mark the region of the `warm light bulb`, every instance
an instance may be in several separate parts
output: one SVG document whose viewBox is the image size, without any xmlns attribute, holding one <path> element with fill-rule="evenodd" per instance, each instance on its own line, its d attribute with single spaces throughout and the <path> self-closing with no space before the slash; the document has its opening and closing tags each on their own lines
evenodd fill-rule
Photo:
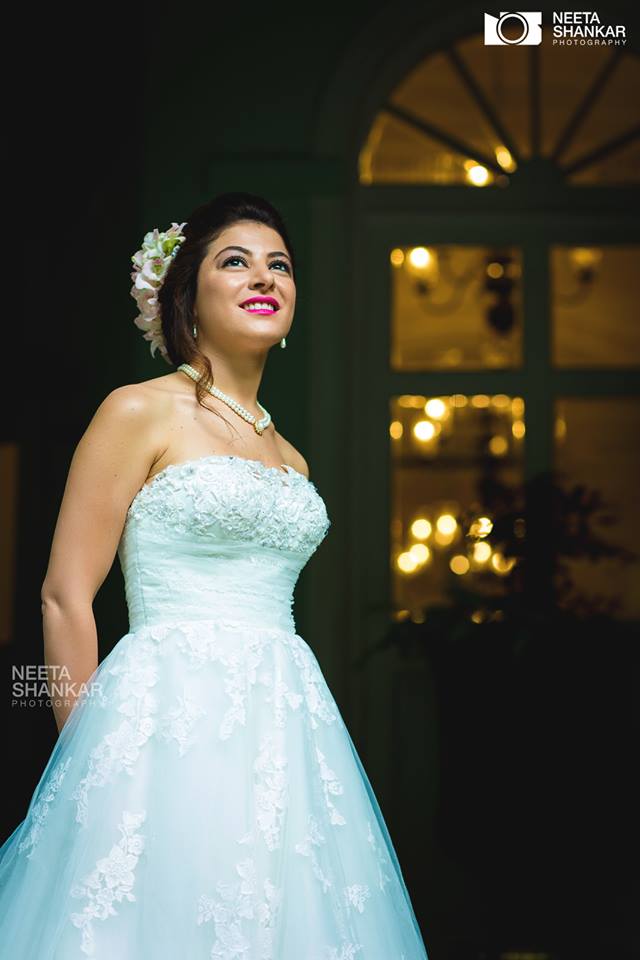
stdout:
<svg viewBox="0 0 640 960">
<path fill-rule="evenodd" d="M 447 409 L 445 403 L 439 398 L 430 398 L 425 405 L 425 410 L 428 415 L 434 419 L 441 419 L 445 414 Z"/>
<path fill-rule="evenodd" d="M 428 538 L 432 531 L 432 524 L 425 518 L 417 518 L 411 525 L 410 529 L 411 533 L 416 539 L 423 540 Z"/>
<path fill-rule="evenodd" d="M 481 541 L 473 545 L 473 559 L 479 563 L 484 563 L 490 558 L 492 551 L 490 544 L 485 541 Z"/>
<path fill-rule="evenodd" d="M 493 524 L 489 517 L 485 516 L 482 516 L 475 519 L 470 526 L 469 532 L 472 536 L 480 538 L 488 535 L 493 530 Z"/>
<path fill-rule="evenodd" d="M 420 420 L 414 426 L 413 431 L 416 438 L 422 442 L 431 440 L 434 436 L 436 432 L 436 426 L 429 420 Z"/>
<path fill-rule="evenodd" d="M 491 560 L 491 565 L 498 574 L 503 575 L 509 573 L 517 561 L 515 557 L 505 558 L 501 552 L 497 551 L 493 553 Z"/>
<path fill-rule="evenodd" d="M 513 172 L 517 166 L 510 151 L 504 145 L 500 145 L 495 148 L 495 155 L 498 162 L 503 169 L 508 172 Z"/>
<path fill-rule="evenodd" d="M 438 531 L 446 536 L 450 536 L 456 531 L 457 525 L 456 519 L 453 515 L 444 513 L 437 518 L 436 524 Z"/>
<path fill-rule="evenodd" d="M 475 164 L 470 166 L 466 173 L 467 180 L 474 186 L 485 186 L 489 180 L 490 176 L 489 170 L 485 167 L 479 164 Z"/>
<path fill-rule="evenodd" d="M 569 250 L 569 256 L 577 268 L 591 268 L 596 266 L 602 258 L 602 251 L 595 248 L 590 248 L 576 247 Z"/>
<path fill-rule="evenodd" d="M 428 546 L 423 543 L 416 543 L 411 546 L 408 552 L 414 561 L 418 564 L 423 564 L 431 557 L 431 552 Z"/>
<path fill-rule="evenodd" d="M 462 575 L 468 572 L 470 568 L 470 564 L 468 558 L 460 553 L 451 558 L 449 565 L 452 572 L 458 575 Z"/>
<path fill-rule="evenodd" d="M 495 435 L 490 438 L 488 446 L 490 451 L 493 456 L 504 456 L 508 451 L 508 442 L 503 436 Z"/>
<path fill-rule="evenodd" d="M 409 254 L 409 260 L 412 266 L 419 268 L 424 268 L 432 261 L 432 256 L 429 250 L 424 247 L 414 247 Z"/>
<path fill-rule="evenodd" d="M 415 571 L 417 564 L 415 560 L 409 552 L 402 552 L 397 558 L 396 562 L 400 571 L 404 573 L 411 573 Z"/>
</svg>

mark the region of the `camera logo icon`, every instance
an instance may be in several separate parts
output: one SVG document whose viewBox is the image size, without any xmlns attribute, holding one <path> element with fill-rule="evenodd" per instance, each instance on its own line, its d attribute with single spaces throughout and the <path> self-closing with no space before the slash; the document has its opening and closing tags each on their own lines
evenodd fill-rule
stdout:
<svg viewBox="0 0 640 960">
<path fill-rule="evenodd" d="M 542 12 L 500 12 L 499 17 L 484 13 L 484 45 L 539 45 L 542 40 Z"/>
</svg>

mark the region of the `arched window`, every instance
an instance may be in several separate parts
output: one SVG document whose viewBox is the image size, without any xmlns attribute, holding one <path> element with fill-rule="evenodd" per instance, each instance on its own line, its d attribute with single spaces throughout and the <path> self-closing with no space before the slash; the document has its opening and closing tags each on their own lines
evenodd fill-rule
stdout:
<svg viewBox="0 0 640 960">
<path fill-rule="evenodd" d="M 379 110 L 358 158 L 360 184 L 406 183 L 457 184 L 472 186 L 507 186 L 512 176 L 526 174 L 531 165 L 547 167 L 546 175 L 571 184 L 614 184 L 637 183 L 640 178 L 640 131 L 637 102 L 630 92 L 640 89 L 640 64 L 637 56 L 620 47 L 513 46 L 485 46 L 480 35 L 465 38 L 423 60 L 399 83 Z"/>
</svg>

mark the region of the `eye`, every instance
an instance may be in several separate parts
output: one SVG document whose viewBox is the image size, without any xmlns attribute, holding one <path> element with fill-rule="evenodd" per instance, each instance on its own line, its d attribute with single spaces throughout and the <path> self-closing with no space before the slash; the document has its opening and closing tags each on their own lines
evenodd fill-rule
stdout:
<svg viewBox="0 0 640 960">
<path fill-rule="evenodd" d="M 287 261 L 281 260 L 275 260 L 277 261 L 273 261 L 271 265 L 277 264 L 280 265 L 284 266 L 285 270 L 290 273 L 291 269 Z"/>
<path fill-rule="evenodd" d="M 239 255 L 233 255 L 225 259 L 222 264 L 223 267 L 230 263 L 234 261 L 240 261 L 246 265 L 246 259 Z M 291 269 L 289 265 L 286 261 L 282 260 L 275 260 L 270 263 L 271 266 L 275 265 L 284 266 L 286 273 L 291 273 Z"/>
</svg>

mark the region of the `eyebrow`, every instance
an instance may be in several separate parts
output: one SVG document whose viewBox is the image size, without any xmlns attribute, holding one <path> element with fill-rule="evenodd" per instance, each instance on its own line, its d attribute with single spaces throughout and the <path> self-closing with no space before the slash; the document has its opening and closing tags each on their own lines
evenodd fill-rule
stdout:
<svg viewBox="0 0 640 960">
<path fill-rule="evenodd" d="M 222 253 L 226 250 L 234 249 L 239 250 L 251 256 L 251 251 L 248 249 L 238 245 L 232 245 L 226 247 L 219 251 L 216 255 L 217 256 Z M 279 256 L 283 256 L 290 260 L 291 259 L 287 253 L 283 251 L 273 251 L 267 254 L 268 257 Z"/>
</svg>

